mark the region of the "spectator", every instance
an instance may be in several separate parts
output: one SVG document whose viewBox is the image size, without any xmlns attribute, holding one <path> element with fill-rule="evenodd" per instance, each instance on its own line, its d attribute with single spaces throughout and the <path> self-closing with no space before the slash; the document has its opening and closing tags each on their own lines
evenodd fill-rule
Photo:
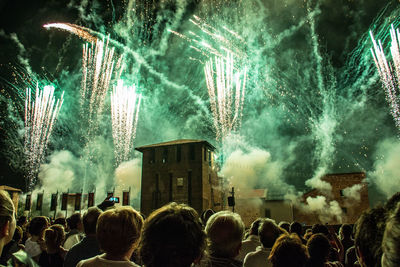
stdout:
<svg viewBox="0 0 400 267">
<path fill-rule="evenodd" d="M 129 206 L 119 207 L 114 209 L 110 209 L 101 214 L 98 219 L 96 233 L 100 248 L 105 253 L 82 261 L 77 264 L 77 267 L 118 266 L 139 266 L 129 260 L 138 243 L 143 223 L 143 219 L 139 213 Z"/>
<path fill-rule="evenodd" d="M 243 261 L 246 255 L 250 252 L 251 252 L 255 251 L 257 247 L 261 245 L 260 240 L 258 234 L 258 229 L 260 225 L 260 223 L 264 220 L 261 218 L 257 218 L 252 224 L 250 228 L 249 235 L 242 243 L 241 249 L 238 256 L 237 255 L 236 260 Z"/>
<path fill-rule="evenodd" d="M 350 247 L 354 246 L 354 241 L 352 238 L 353 227 L 349 224 L 344 224 L 340 227 L 339 232 L 340 242 L 342 243 L 344 252 L 348 252 L 347 251 Z"/>
<path fill-rule="evenodd" d="M 67 252 L 62 246 L 65 238 L 65 234 L 64 229 L 62 225 L 55 224 L 46 229 L 44 234 L 46 247 L 46 251 L 43 251 L 39 259 L 39 265 L 42 267 L 62 267 L 63 265 L 65 256 Z"/>
<path fill-rule="evenodd" d="M 211 209 L 208 209 L 204 211 L 203 212 L 201 215 L 201 219 L 203 223 L 203 225 L 207 225 L 206 224 L 208 220 L 215 212 Z"/>
<path fill-rule="evenodd" d="M 356 224 L 355 237 L 355 249 L 357 253 L 358 261 L 362 267 L 370 267 L 381 266 L 382 251 L 381 247 L 387 214 L 386 213 L 386 209 L 382 207 L 378 207 L 365 212 L 364 212 L 358 220 Z"/>
<path fill-rule="evenodd" d="M 32 236 L 26 240 L 25 245 L 25 250 L 27 254 L 37 262 L 39 261 L 40 254 L 41 254 L 43 250 L 45 250 L 44 236 L 44 232 L 48 226 L 48 224 L 47 219 L 43 216 L 37 216 L 39 217 L 34 217 L 29 224 L 28 228 L 28 232 Z"/>
<path fill-rule="evenodd" d="M 259 238 L 262 245 L 257 247 L 255 251 L 247 254 L 244 260 L 243 267 L 272 267 L 272 263 L 268 260 L 269 254 L 270 256 L 271 249 L 275 242 L 278 237 L 286 231 L 281 228 L 279 228 L 273 220 L 269 219 L 265 219 L 261 224 L 259 228 Z"/>
<path fill-rule="evenodd" d="M 292 222 L 290 225 L 289 232 L 297 234 L 300 239 L 304 245 L 307 243 L 307 239 L 306 241 L 303 237 L 303 229 L 302 225 L 298 222 Z"/>
<path fill-rule="evenodd" d="M 0 258 L 0 266 L 3 265 L 7 265 L 8 260 L 12 257 L 12 254 L 20 250 L 22 245 L 20 245 L 20 243 L 22 239 L 22 231 L 21 227 L 17 226 L 16 226 L 12 240 L 6 245 L 4 246 L 3 251 Z"/>
<path fill-rule="evenodd" d="M 0 190 L 0 246 L 0 255 L 2 254 L 4 246 L 6 245 L 12 240 L 16 226 L 15 211 L 13 203 L 10 198 L 7 192 Z"/>
<path fill-rule="evenodd" d="M 235 259 L 235 258 L 239 253 L 244 232 L 244 225 L 240 215 L 229 211 L 221 211 L 212 215 L 209 219 L 205 228 L 208 240 L 209 264 L 214 267 L 225 266 L 223 267 L 232 266 L 242 266 L 242 262 Z"/>
<path fill-rule="evenodd" d="M 72 215 L 67 219 L 67 223 L 70 230 L 67 235 L 66 234 L 65 241 L 63 247 L 68 250 L 81 241 L 82 237 L 82 233 L 83 227 L 82 223 L 81 214 L 80 213 L 76 213 Z"/>
<path fill-rule="evenodd" d="M 20 216 L 17 221 L 17 226 L 21 227 L 23 234 L 21 242 L 22 244 L 26 244 L 25 243 L 28 238 L 27 229 L 28 221 L 26 216 Z"/>
<path fill-rule="evenodd" d="M 386 227 L 383 238 L 382 245 L 382 249 L 383 251 L 381 263 L 382 263 L 382 267 L 391 267 L 400 266 L 400 204 L 397 204 L 397 207 L 386 223 Z"/>
<path fill-rule="evenodd" d="M 274 245 L 271 250 L 270 256 L 268 258 L 272 263 L 272 267 L 304 267 L 308 257 L 307 254 L 306 247 L 302 243 L 297 234 L 292 234 L 290 235 L 286 234 L 282 234 L 276 241 Z"/>
<path fill-rule="evenodd" d="M 101 254 L 98 242 L 96 236 L 96 227 L 98 219 L 102 212 L 99 208 L 95 207 L 91 207 L 84 213 L 83 218 L 83 225 L 84 231 L 86 236 L 77 244 L 70 249 L 67 254 L 64 263 L 64 267 L 75 267 L 79 261 L 93 257 L 97 255 Z"/>
<path fill-rule="evenodd" d="M 202 227 L 201 221 L 196 211 L 191 207 L 181 204 L 171 203 L 164 206 L 150 214 L 149 218 L 145 221 L 140 242 L 139 251 L 139 255 L 145 267 L 190 267 L 194 263 L 198 263 L 203 254 L 206 244 L 206 237 Z"/>
<path fill-rule="evenodd" d="M 60 217 L 56 219 L 55 220 L 53 224 L 58 224 L 63 226 L 64 227 L 64 231 L 67 232 L 71 231 L 70 230 L 69 228 L 68 230 L 68 227 L 66 219 L 64 217 Z"/>
<path fill-rule="evenodd" d="M 309 258 L 307 262 L 306 267 L 344 267 L 339 261 L 332 262 L 328 261 L 328 258 L 331 247 L 331 245 L 328 239 L 325 235 L 321 234 L 315 234 L 310 237 L 307 243 L 307 249 L 309 256 Z"/>
<path fill-rule="evenodd" d="M 326 225 L 316 224 L 312 226 L 312 233 L 315 234 L 321 233 L 327 237 L 331 245 L 329 254 L 328 259 L 328 260 L 333 262 L 338 261 L 344 262 L 344 257 L 345 255 L 343 247 L 336 234 L 333 230 L 328 228 Z"/>
<path fill-rule="evenodd" d="M 290 223 L 285 221 L 282 221 L 277 225 L 287 231 L 289 234 L 290 230 Z"/>
</svg>

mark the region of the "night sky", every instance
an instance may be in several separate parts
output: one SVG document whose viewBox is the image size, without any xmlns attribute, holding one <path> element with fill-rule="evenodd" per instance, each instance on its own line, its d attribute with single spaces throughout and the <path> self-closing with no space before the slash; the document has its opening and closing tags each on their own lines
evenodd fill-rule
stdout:
<svg viewBox="0 0 400 267">
<path fill-rule="evenodd" d="M 85 138 L 84 121 L 79 112 L 82 46 L 85 41 L 70 33 L 55 29 L 47 30 L 42 27 L 45 23 L 60 22 L 71 23 L 89 28 L 96 34 L 108 35 L 120 44 L 115 51 L 123 55 L 126 68 L 122 76 L 125 81 L 137 84 L 143 97 L 134 147 L 177 139 L 205 139 L 224 151 L 226 160 L 221 173 L 226 176 L 236 173 L 236 177 L 229 177 L 237 187 L 266 188 L 283 192 L 290 187 L 303 192 L 311 184 L 306 180 L 318 181 L 319 175 L 327 173 L 367 172 L 371 202 L 375 203 L 394 193 L 393 185 L 399 182 L 400 141 L 370 51 L 372 44 L 369 35 L 369 29 L 388 46 L 390 39 L 388 35 L 390 23 L 398 24 L 399 3 L 395 1 L 348 1 L 342 0 L 300 1 L 296 0 L 190 1 L 60 1 L 0 1 L 0 18 L 0 183 L 25 189 L 26 167 L 23 146 L 24 95 L 27 84 L 55 84 L 57 97 L 65 91 L 65 100 L 48 147 L 38 184 L 48 185 L 50 181 L 64 181 L 48 190 L 67 186 L 74 190 L 102 180 L 101 187 L 109 188 L 119 181 L 116 177 L 110 111 L 109 94 L 98 124 L 99 129 L 91 139 Z M 209 58 L 190 47 L 189 43 L 168 31 L 172 30 L 188 36 L 193 32 L 216 47 L 218 43 L 192 24 L 193 15 L 199 16 L 216 30 L 224 34 L 243 54 L 237 64 L 248 65 L 248 76 L 241 128 L 222 146 L 216 139 L 202 64 Z M 132 169 L 140 170 L 140 155 L 132 151 L 131 158 Z M 222 27 L 227 27 L 241 36 L 242 41 L 238 41 Z M 238 161 L 243 165 L 236 170 Z"/>
</svg>

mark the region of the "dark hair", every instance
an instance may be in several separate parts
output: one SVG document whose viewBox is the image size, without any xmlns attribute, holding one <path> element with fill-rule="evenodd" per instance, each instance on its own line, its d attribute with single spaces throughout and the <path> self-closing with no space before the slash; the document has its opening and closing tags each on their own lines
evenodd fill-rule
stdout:
<svg viewBox="0 0 400 267">
<path fill-rule="evenodd" d="M 96 234 L 96 227 L 98 218 L 101 214 L 102 212 L 99 208 L 95 207 L 90 207 L 84 214 L 82 219 L 83 223 L 84 231 L 86 235 L 92 234 Z"/>
<path fill-rule="evenodd" d="M 285 221 L 282 221 L 277 225 L 282 228 L 288 232 L 289 232 L 290 228 L 290 223 Z"/>
<path fill-rule="evenodd" d="M 355 237 L 355 246 L 358 247 L 362 255 L 364 261 L 367 266 L 380 266 L 381 259 L 382 255 L 382 250 L 381 246 L 384 232 L 387 215 L 385 208 L 381 207 L 378 207 L 373 209 L 366 211 L 361 215 L 356 224 Z"/>
<path fill-rule="evenodd" d="M 76 213 L 72 215 L 66 220 L 68 225 L 71 230 L 73 229 L 77 229 L 79 224 L 80 223 L 82 222 L 81 215 L 80 213 Z"/>
<path fill-rule="evenodd" d="M 382 257 L 382 267 L 391 267 L 400 266 L 400 253 L 399 255 L 400 247 L 400 202 L 394 212 L 388 220 L 386 226 L 382 243 L 383 256 Z"/>
<path fill-rule="evenodd" d="M 21 216 L 17 219 L 17 223 L 16 223 L 17 225 L 22 227 L 26 222 L 27 224 L 27 217 L 25 216 Z"/>
<path fill-rule="evenodd" d="M 259 229 L 260 226 L 264 219 L 260 218 L 257 218 L 251 225 L 250 229 L 249 234 L 254 235 L 258 235 Z"/>
<path fill-rule="evenodd" d="M 144 224 L 139 247 L 139 256 L 146 267 L 178 267 L 191 266 L 194 260 L 202 255 L 205 248 L 205 244 L 206 237 L 199 217 L 196 211 L 192 208 L 183 204 L 170 203 L 152 212 Z"/>
<path fill-rule="evenodd" d="M 60 217 L 56 219 L 55 220 L 53 224 L 59 224 L 63 226 L 64 228 L 67 227 L 67 222 L 65 218 L 64 217 Z"/>
<path fill-rule="evenodd" d="M 397 208 L 397 203 L 399 203 L 400 201 L 400 192 L 398 192 L 396 193 L 390 197 L 390 198 L 386 203 L 384 208 L 390 212 L 395 212 L 396 206 Z"/>
<path fill-rule="evenodd" d="M 271 252 L 268 258 L 272 263 L 273 267 L 303 267 L 308 259 L 307 254 L 306 247 L 302 243 L 300 239 L 297 234 L 282 234 L 276 241 L 274 245 L 271 250 Z"/>
<path fill-rule="evenodd" d="M 323 265 L 327 260 L 330 250 L 331 246 L 329 241 L 327 237 L 324 235 L 320 233 L 316 234 L 315 234 L 310 237 L 307 243 L 307 247 L 308 253 L 310 257 L 310 261 L 314 263 L 314 265 L 319 265 L 323 266 Z"/>
<path fill-rule="evenodd" d="M 292 222 L 290 226 L 290 233 L 294 233 L 298 234 L 299 237 L 301 237 L 303 233 L 303 229 L 302 225 L 298 222 L 294 221 L 296 222 Z"/>
<path fill-rule="evenodd" d="M 341 231 L 343 235 L 343 237 L 347 237 L 347 238 L 351 237 L 353 231 L 353 227 L 349 224 L 343 224 L 340 229 L 341 229 Z"/>
<path fill-rule="evenodd" d="M 63 225 L 55 224 L 46 229 L 44 234 L 45 238 L 46 246 L 55 249 L 60 247 L 63 243 L 65 239 L 65 234 Z"/>
<path fill-rule="evenodd" d="M 37 236 L 41 235 L 43 231 L 47 228 L 48 221 L 47 221 L 46 217 L 42 216 L 36 216 L 38 217 L 34 217 L 29 224 L 29 228 L 28 232 L 32 235 L 37 235 Z"/>
<path fill-rule="evenodd" d="M 328 239 L 330 235 L 327 226 L 320 224 L 314 224 L 312 227 L 312 233 L 315 234 L 319 233 L 324 234 Z"/>
<path fill-rule="evenodd" d="M 17 225 L 15 229 L 14 235 L 13 236 L 13 240 L 17 242 L 19 244 L 21 242 L 23 235 L 23 231 L 21 227 Z"/>
<path fill-rule="evenodd" d="M 265 219 L 262 223 L 259 228 L 259 235 L 260 241 L 262 244 L 264 248 L 272 248 L 276 240 L 280 235 L 284 233 L 281 229 L 283 228 L 278 227 L 274 221 L 270 219 Z"/>
</svg>

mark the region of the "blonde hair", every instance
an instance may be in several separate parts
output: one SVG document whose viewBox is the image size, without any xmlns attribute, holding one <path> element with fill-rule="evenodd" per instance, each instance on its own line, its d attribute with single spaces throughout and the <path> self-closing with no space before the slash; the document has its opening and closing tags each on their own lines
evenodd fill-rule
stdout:
<svg viewBox="0 0 400 267">
<path fill-rule="evenodd" d="M 116 256 L 121 256 L 127 253 L 132 247 L 136 247 L 141 231 L 143 223 L 143 219 L 139 213 L 131 207 L 117 207 L 117 208 L 108 210 L 101 214 L 98 219 L 96 233 L 101 250 L 108 254 Z"/>
<path fill-rule="evenodd" d="M 0 229 L 3 229 L 7 222 L 11 222 L 14 215 L 14 206 L 12 201 L 9 196 L 7 192 L 3 190 L 0 190 Z"/>
</svg>

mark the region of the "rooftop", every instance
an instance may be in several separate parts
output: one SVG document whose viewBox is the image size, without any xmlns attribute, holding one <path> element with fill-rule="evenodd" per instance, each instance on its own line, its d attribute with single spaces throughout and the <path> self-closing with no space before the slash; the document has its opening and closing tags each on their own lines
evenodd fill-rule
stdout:
<svg viewBox="0 0 400 267">
<path fill-rule="evenodd" d="M 147 145 L 135 148 L 135 150 L 137 150 L 141 152 L 144 150 L 148 148 L 152 148 L 166 146 L 179 145 L 183 144 L 196 143 L 204 143 L 208 146 L 213 150 L 215 150 L 215 147 L 205 140 L 187 139 L 180 139 L 176 140 L 170 141 L 160 143 Z"/>
</svg>

